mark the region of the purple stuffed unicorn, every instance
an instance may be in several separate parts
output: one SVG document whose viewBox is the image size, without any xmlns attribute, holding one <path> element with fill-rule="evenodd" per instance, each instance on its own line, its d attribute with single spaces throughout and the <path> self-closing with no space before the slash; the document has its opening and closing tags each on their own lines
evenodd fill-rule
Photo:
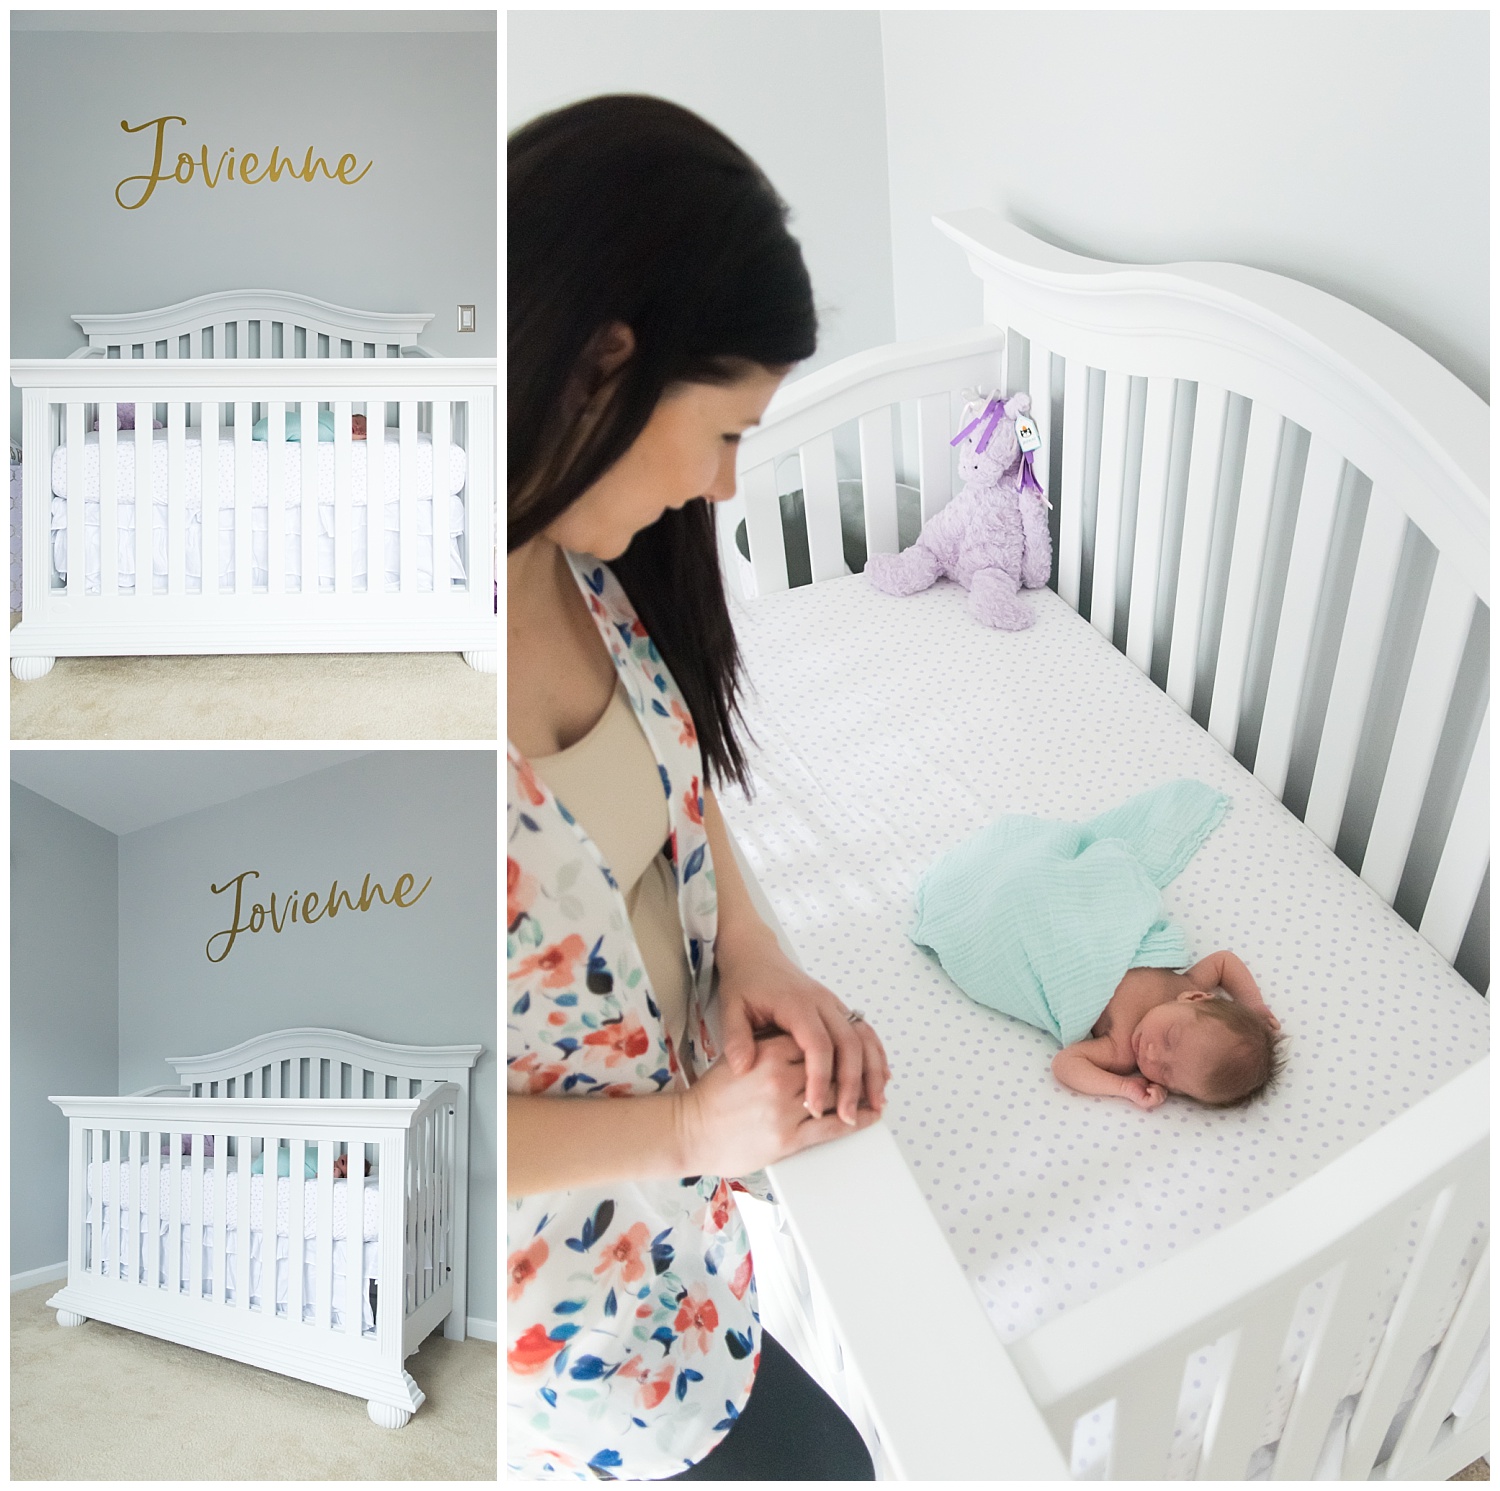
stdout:
<svg viewBox="0 0 1500 1491">
<path fill-rule="evenodd" d="M 909 595 L 930 587 L 939 577 L 949 576 L 969 590 L 971 611 L 982 623 L 998 629 L 1023 630 L 1034 624 L 1031 610 L 1017 599 L 1020 588 L 1042 588 L 1051 576 L 1051 545 L 1045 496 L 1032 469 L 1032 451 L 1038 446 L 1029 420 L 1022 419 L 1019 437 L 1016 420 L 1029 413 L 1029 395 L 1020 392 L 1005 400 L 994 394 L 982 403 L 978 397 L 965 406 L 966 426 L 950 443 L 960 445 L 958 467 L 965 484 L 961 491 L 925 524 L 915 544 L 900 554 L 871 554 L 864 572 L 876 588 L 891 595 Z"/>
</svg>

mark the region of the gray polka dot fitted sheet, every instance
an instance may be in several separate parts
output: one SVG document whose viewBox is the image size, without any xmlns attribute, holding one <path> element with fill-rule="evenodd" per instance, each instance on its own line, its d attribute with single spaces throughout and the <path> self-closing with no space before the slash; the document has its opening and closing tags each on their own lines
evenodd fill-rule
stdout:
<svg viewBox="0 0 1500 1491">
<path fill-rule="evenodd" d="M 1025 593 L 1037 624 L 1021 634 L 990 631 L 969 614 L 966 592 L 946 580 L 916 597 L 887 597 L 856 575 L 731 606 L 750 684 L 743 710 L 753 738 L 754 799 L 725 789 L 722 804 L 745 855 L 805 966 L 877 1025 L 892 1062 L 887 1122 L 994 1328 L 1006 1343 L 1242 1217 L 1302 1181 L 1486 1053 L 1487 1002 L 1221 747 L 1052 591 Z M 1232 809 L 1165 896 L 1166 910 L 1185 928 L 1192 957 L 1229 947 L 1247 962 L 1289 1039 L 1287 1072 L 1277 1090 L 1244 1111 L 1209 1111 L 1178 1097 L 1153 1112 L 1064 1090 L 1049 1072 L 1055 1045 L 1045 1034 L 970 1002 L 910 937 L 915 883 L 934 858 L 1004 812 L 1080 820 L 1174 777 L 1193 777 L 1229 794 Z M 1278 1435 L 1301 1359 L 1294 1341 L 1265 1439 Z M 1478 1252 L 1478 1232 L 1433 1338 L 1439 1338 Z M 1362 1383 L 1384 1322 L 1376 1322 L 1350 1391 Z M 1409 1259 L 1391 1264 L 1392 1299 Z"/>
</svg>

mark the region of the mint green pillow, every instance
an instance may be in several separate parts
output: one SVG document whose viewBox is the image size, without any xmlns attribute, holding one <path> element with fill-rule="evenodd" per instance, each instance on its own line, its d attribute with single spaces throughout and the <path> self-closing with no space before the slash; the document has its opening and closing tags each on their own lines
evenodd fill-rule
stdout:
<svg viewBox="0 0 1500 1491">
<path fill-rule="evenodd" d="M 288 442 L 300 442 L 300 410 L 287 410 L 285 417 L 285 437 Z M 330 442 L 334 441 L 334 418 L 332 410 L 322 410 L 319 414 L 319 442 Z M 268 439 L 269 417 L 265 416 L 254 424 L 251 435 L 254 440 L 264 441 Z"/>
<path fill-rule="evenodd" d="M 305 1150 L 304 1177 L 309 1180 L 315 1180 L 318 1174 L 317 1161 L 317 1150 L 315 1146 L 309 1145 Z M 290 1173 L 290 1149 L 284 1146 L 277 1149 L 278 1178 L 288 1178 Z M 251 1169 L 252 1175 L 260 1175 L 264 1173 L 263 1153 L 254 1157 Z"/>
</svg>

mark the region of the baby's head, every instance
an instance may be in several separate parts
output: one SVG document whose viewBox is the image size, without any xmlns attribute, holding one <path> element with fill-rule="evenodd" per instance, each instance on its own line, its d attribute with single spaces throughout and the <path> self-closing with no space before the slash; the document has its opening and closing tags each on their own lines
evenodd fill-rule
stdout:
<svg viewBox="0 0 1500 1491">
<path fill-rule="evenodd" d="M 1211 1107 L 1242 1107 L 1264 1091 L 1279 1074 L 1284 1061 L 1275 1031 L 1259 1016 L 1238 1002 L 1191 989 L 1174 1000 L 1151 1009 L 1141 1021 L 1136 1039 L 1137 1063 L 1142 1076 Z"/>
</svg>

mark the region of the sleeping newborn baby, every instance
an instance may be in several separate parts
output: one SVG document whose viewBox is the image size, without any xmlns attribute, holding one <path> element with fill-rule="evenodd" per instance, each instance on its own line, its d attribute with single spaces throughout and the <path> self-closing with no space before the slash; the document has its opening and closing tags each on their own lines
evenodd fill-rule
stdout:
<svg viewBox="0 0 1500 1491">
<path fill-rule="evenodd" d="M 1232 952 L 1218 951 L 1179 974 L 1165 968 L 1134 967 L 1125 973 L 1086 1039 L 1066 1046 L 1053 1058 L 1052 1072 L 1064 1086 L 1087 1095 L 1120 1096 L 1149 1111 L 1164 1102 L 1169 1092 L 1179 1092 L 1213 1107 L 1241 1106 L 1264 1090 L 1279 1070 L 1278 1021 L 1265 1004 L 1250 971 Z M 1216 998 L 1218 987 L 1231 997 Z"/>
<path fill-rule="evenodd" d="M 1081 824 L 1008 814 L 943 855 L 928 871 L 917 890 L 918 916 L 912 939 L 935 954 L 951 979 L 973 1000 L 1050 1033 L 1063 1047 L 1052 1064 L 1057 1079 L 1076 1092 L 1124 1097 L 1144 1109 L 1156 1108 L 1174 1091 L 1213 1105 L 1238 1105 L 1264 1089 L 1278 1067 L 1277 1026 L 1246 966 L 1231 953 L 1218 952 L 1177 974 L 1190 960 L 1184 933 L 1163 915 L 1161 890 L 1182 871 L 1228 810 L 1229 798 L 1197 781 L 1165 783 Z"/>
</svg>

